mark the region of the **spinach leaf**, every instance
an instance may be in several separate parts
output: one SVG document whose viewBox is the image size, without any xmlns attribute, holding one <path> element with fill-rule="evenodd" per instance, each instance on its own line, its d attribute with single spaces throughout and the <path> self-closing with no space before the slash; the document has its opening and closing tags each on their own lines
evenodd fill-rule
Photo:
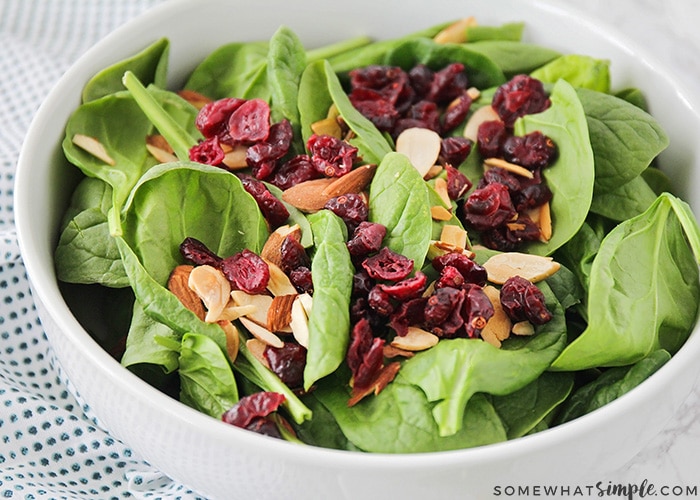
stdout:
<svg viewBox="0 0 700 500">
<path fill-rule="evenodd" d="M 667 351 L 661 349 L 651 352 L 648 356 L 629 366 L 611 368 L 605 371 L 595 380 L 578 389 L 567 401 L 556 419 L 556 423 L 560 424 L 574 419 L 598 409 L 628 392 L 645 380 L 654 373 L 672 357 Z"/>
<path fill-rule="evenodd" d="M 474 394 L 481 392 L 497 395 L 506 395 L 523 387 L 541 375 L 561 352 L 566 342 L 566 327 L 563 309 L 546 283 L 540 281 L 539 286 L 545 296 L 547 305 L 553 316 L 550 322 L 537 327 L 535 335 L 525 338 L 511 338 L 503 342 L 501 350 L 479 339 L 456 339 L 442 340 L 435 346 L 405 361 L 396 379 L 404 384 L 412 384 L 421 388 L 433 405 L 432 412 L 441 436 L 449 436 L 459 431 L 464 418 L 464 408 Z"/>
<path fill-rule="evenodd" d="M 587 221 L 566 245 L 561 247 L 557 252 L 555 259 L 574 273 L 583 289 L 588 291 L 592 263 L 597 254 L 605 234 L 595 230 Z"/>
<path fill-rule="evenodd" d="M 591 205 L 591 212 L 601 215 L 615 221 L 623 221 L 638 215 L 645 211 L 653 204 L 656 199 L 657 195 L 640 175 L 613 190 L 600 194 L 594 192 L 593 199 Z"/>
<path fill-rule="evenodd" d="M 386 155 L 378 166 L 370 186 L 369 205 L 369 220 L 383 225 L 388 229 L 383 244 L 392 250 L 414 260 L 415 267 L 420 269 L 426 256 L 432 235 L 433 224 L 429 206 L 430 196 L 428 186 L 406 156 L 399 153 L 391 153 Z"/>
<path fill-rule="evenodd" d="M 135 55 L 122 61 L 116 63 L 102 70 L 89 80 L 83 89 L 82 98 L 83 103 L 98 99 L 122 90 L 122 76 L 127 71 L 131 71 L 142 81 L 147 85 L 152 84 L 161 88 L 166 88 L 166 83 L 169 48 L 169 41 L 165 38 L 161 38 Z"/>
<path fill-rule="evenodd" d="M 609 61 L 594 58 L 589 56 L 573 54 L 568 54 L 559 57 L 532 72 L 530 76 L 546 83 L 555 83 L 560 79 L 564 79 L 574 87 L 588 89 L 602 93 L 606 93 L 610 91 L 610 82 Z"/>
<path fill-rule="evenodd" d="M 466 404 L 458 432 L 448 436 L 441 435 L 431 412 L 432 403 L 419 387 L 395 380 L 377 395 L 366 398 L 351 408 L 346 404 L 351 394 L 338 374 L 320 382 L 313 396 L 321 402 L 332 415 L 348 441 L 363 451 L 383 453 L 415 453 L 440 451 L 465 448 L 500 442 L 506 440 L 506 433 L 495 411 L 484 395 L 477 394 Z"/>
<path fill-rule="evenodd" d="M 555 85 L 550 95 L 551 107 L 539 114 L 526 115 L 515 122 L 515 131 L 519 136 L 538 130 L 554 140 L 557 145 L 559 153 L 555 163 L 543 171 L 543 175 L 554 196 L 550 204 L 554 227 L 552 238 L 546 243 L 536 242 L 527 246 L 527 252 L 543 255 L 551 254 L 559 247 L 568 241 L 581 227 L 589 211 L 593 193 L 595 169 L 594 158 L 583 108 L 574 88 L 564 80 L 559 80 Z"/>
<path fill-rule="evenodd" d="M 351 38 L 312 49 L 306 51 L 308 63 L 321 60 L 330 59 L 346 52 L 360 48 L 369 46 L 372 42 L 372 40 L 369 36 L 360 36 Z"/>
<path fill-rule="evenodd" d="M 345 358 L 347 347 L 349 342 L 350 322 L 349 314 L 354 268 L 346 245 L 347 231 L 344 221 L 328 210 L 322 210 L 308 216 L 314 236 L 314 252 L 312 257 L 311 270 L 314 290 L 312 311 L 309 316 L 309 341 L 307 353 L 307 360 L 304 372 L 304 386 L 306 391 L 318 380 L 336 370 Z"/>
<path fill-rule="evenodd" d="M 469 43 L 469 48 L 473 51 L 481 54 L 495 63 L 508 79 L 518 74 L 528 73 L 548 63 L 561 55 L 559 52 L 552 49 L 534 44 L 502 40 L 488 40 Z"/>
<path fill-rule="evenodd" d="M 214 51 L 197 66 L 184 85 L 185 89 L 198 92 L 214 100 L 229 97 L 236 97 L 246 99 L 259 98 L 269 102 L 271 96 L 269 88 L 267 67 L 269 46 L 267 42 L 229 43 Z"/>
<path fill-rule="evenodd" d="M 322 60 L 309 63 L 302 74 L 299 85 L 298 104 L 301 127 L 301 133 L 305 145 L 313 133 L 310 126 L 315 122 L 326 118 L 333 101 L 329 91 L 326 76 L 326 62 Z"/>
<path fill-rule="evenodd" d="M 573 374 L 545 372 L 534 381 L 513 393 L 502 396 L 492 396 L 491 402 L 506 430 L 508 439 L 512 439 L 526 435 L 568 397 L 573 387 Z"/>
<path fill-rule="evenodd" d="M 227 356 L 217 344 L 207 336 L 188 333 L 183 335 L 179 358 L 179 373 L 181 382 L 180 401 L 201 412 L 218 419 L 238 401 L 238 391 L 235 379 Z"/>
<path fill-rule="evenodd" d="M 468 43 L 477 42 L 487 40 L 505 40 L 515 42 L 520 42 L 525 26 L 523 22 L 512 22 L 497 26 L 475 25 L 466 27 L 466 38 Z"/>
<path fill-rule="evenodd" d="M 589 319 L 595 318 L 581 335 L 569 344 L 553 364 L 553 369 L 570 371 L 603 366 L 619 366 L 634 363 L 660 348 L 674 353 L 687 338 L 696 318 L 700 294 L 698 259 L 700 255 L 700 231 L 687 204 L 668 194 L 662 194 L 646 212 L 617 226 L 604 239 L 591 267 L 587 302 Z"/>
<path fill-rule="evenodd" d="M 669 139 L 657 121 L 650 115 L 636 106 L 620 98 L 586 89 L 578 89 L 577 93 L 584 108 L 595 159 L 595 193 L 600 194 L 612 191 L 632 180 L 648 167 L 654 158 L 668 146 Z"/>
<path fill-rule="evenodd" d="M 134 303 L 132 318 L 126 343 L 126 348 L 121 360 L 122 366 L 129 367 L 141 364 L 149 364 L 158 366 L 166 373 L 171 373 L 178 369 L 179 350 L 172 349 L 159 339 L 167 339 L 179 343 L 180 335 L 165 325 L 154 320 L 146 314 L 138 301 Z"/>
</svg>

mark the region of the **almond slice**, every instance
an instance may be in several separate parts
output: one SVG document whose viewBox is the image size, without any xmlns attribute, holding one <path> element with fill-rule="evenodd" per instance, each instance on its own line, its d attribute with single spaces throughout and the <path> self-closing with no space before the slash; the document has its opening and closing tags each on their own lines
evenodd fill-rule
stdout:
<svg viewBox="0 0 700 500">
<path fill-rule="evenodd" d="M 551 203 L 547 202 L 540 206 L 538 219 L 537 223 L 540 229 L 541 241 L 546 243 L 551 239 L 553 230 L 552 227 L 552 220 L 551 213 L 550 204 Z"/>
<path fill-rule="evenodd" d="M 476 25 L 476 19 L 472 16 L 470 16 L 459 20 L 449 25 L 436 34 L 433 38 L 435 42 L 440 44 L 449 43 L 465 43 L 467 40 L 467 28 Z"/>
<path fill-rule="evenodd" d="M 424 178 L 425 180 L 429 180 L 434 178 L 438 176 L 444 169 L 443 165 L 438 164 L 434 164 L 428 171 L 425 175 Z"/>
<path fill-rule="evenodd" d="M 514 324 L 512 328 L 512 333 L 516 335 L 523 336 L 530 336 L 534 334 L 535 330 L 534 325 L 528 321 L 522 321 Z"/>
<path fill-rule="evenodd" d="M 534 283 L 542 280 L 552 275 L 560 269 L 561 265 L 550 257 L 514 252 L 506 252 L 494 255 L 487 260 L 483 265 L 487 272 L 489 281 L 498 284 L 503 284 L 508 278 L 518 275 Z"/>
<path fill-rule="evenodd" d="M 488 105 L 480 108 L 475 111 L 474 112 L 467 121 L 463 132 L 463 136 L 468 139 L 469 139 L 475 143 L 477 142 L 478 130 L 481 124 L 488 121 L 500 121 L 500 118 L 492 106 Z"/>
<path fill-rule="evenodd" d="M 204 320 L 206 313 L 204 306 L 201 299 L 194 291 L 189 288 L 188 283 L 190 274 L 194 267 L 190 265 L 178 265 L 171 273 L 167 283 L 167 287 L 179 300 L 186 308 L 193 312 L 202 320 Z"/>
<path fill-rule="evenodd" d="M 293 335 L 299 344 L 308 349 L 309 339 L 308 314 L 304 306 L 302 296 L 305 295 L 311 297 L 307 294 L 303 294 L 296 297 L 291 306 L 291 316 L 289 325 L 290 325 Z"/>
<path fill-rule="evenodd" d="M 512 326 L 512 322 L 502 307 L 500 299 L 500 292 L 495 286 L 487 285 L 482 289 L 492 304 L 494 309 L 494 315 L 488 321 L 486 325 L 482 330 L 481 335 L 482 338 L 496 347 L 500 347 L 503 340 L 507 339 L 510 335 Z"/>
<path fill-rule="evenodd" d="M 533 172 L 519 165 L 512 163 L 500 158 L 488 158 L 484 160 L 484 166 L 488 168 L 498 167 L 508 171 L 514 174 L 530 179 L 534 178 Z"/>
<path fill-rule="evenodd" d="M 281 268 L 272 262 L 266 261 L 267 262 L 270 275 L 267 287 L 267 289 L 273 296 L 292 295 L 296 295 L 297 291 L 291 282 L 288 276 L 283 272 Z"/>
<path fill-rule="evenodd" d="M 441 199 L 447 208 L 452 206 L 452 204 L 449 195 L 447 181 L 443 178 L 436 178 L 434 184 L 434 189 Z"/>
<path fill-rule="evenodd" d="M 72 139 L 72 143 L 106 164 L 113 166 L 116 164 L 115 160 L 110 156 L 102 143 L 94 137 L 81 134 L 75 134 Z"/>
<path fill-rule="evenodd" d="M 264 355 L 264 352 L 268 344 L 265 343 L 256 338 L 251 338 L 246 341 L 246 347 L 251 354 L 262 364 L 269 369 L 271 368 L 267 359 Z"/>
<path fill-rule="evenodd" d="M 238 290 L 231 291 L 231 297 L 236 306 L 254 306 L 254 312 L 245 315 L 245 317 L 256 322 L 260 325 L 267 325 L 267 319 L 268 311 L 272 303 L 273 298 L 267 295 L 254 295 Z"/>
<path fill-rule="evenodd" d="M 225 333 L 226 337 L 226 348 L 228 356 L 231 362 L 234 362 L 237 356 L 239 350 L 240 340 L 239 334 L 237 328 L 229 321 L 218 321 L 219 326 L 222 328 Z"/>
<path fill-rule="evenodd" d="M 427 258 L 430 260 L 447 253 L 451 253 L 456 252 L 461 253 L 471 259 L 473 259 L 475 255 L 471 250 L 456 246 L 456 245 L 448 243 L 441 241 L 435 241 L 431 241 L 428 249 Z"/>
<path fill-rule="evenodd" d="M 369 184 L 373 177 L 377 167 L 376 165 L 369 164 L 356 167 L 346 174 L 334 180 L 322 191 L 322 194 L 331 198 L 350 193 L 356 194 L 362 192 Z"/>
<path fill-rule="evenodd" d="M 284 225 L 280 226 L 271 233 L 265 243 L 260 253 L 260 255 L 265 261 L 270 262 L 280 267 L 282 266 L 281 247 L 287 236 L 290 236 L 296 240 L 301 242 L 301 230 L 298 224 L 293 225 Z"/>
<path fill-rule="evenodd" d="M 329 135 L 335 137 L 339 139 L 342 137 L 342 130 L 339 123 L 335 117 L 328 117 L 323 119 L 322 119 L 315 122 L 310 125 L 311 130 L 317 135 Z"/>
<path fill-rule="evenodd" d="M 224 158 L 222 162 L 227 168 L 234 170 L 242 169 L 248 167 L 246 159 L 248 147 L 242 144 L 238 144 L 232 148 L 230 147 L 225 148 Z"/>
<path fill-rule="evenodd" d="M 437 336 L 427 331 L 417 327 L 409 326 L 407 334 L 403 336 L 397 336 L 391 341 L 390 345 L 396 348 L 414 352 L 425 350 L 437 344 L 439 340 Z"/>
<path fill-rule="evenodd" d="M 269 330 L 261 326 L 248 318 L 242 317 L 238 319 L 250 333 L 252 335 L 259 340 L 270 346 L 280 348 L 284 346 L 284 342 L 279 337 Z"/>
<path fill-rule="evenodd" d="M 411 163 L 418 171 L 423 178 L 426 175 L 433 165 L 437 162 L 441 148 L 441 138 L 435 131 L 425 128 L 413 127 L 405 130 L 400 133 L 396 140 L 396 151 L 407 156 Z"/>
<path fill-rule="evenodd" d="M 178 161 L 177 157 L 165 150 L 153 145 L 147 143 L 146 148 L 151 155 L 160 163 L 169 163 Z"/>
<path fill-rule="evenodd" d="M 335 180 L 331 178 L 322 178 L 302 182 L 295 185 L 284 191 L 282 195 L 282 200 L 288 203 L 301 211 L 309 213 L 321 210 L 324 206 L 332 197 L 323 193 L 326 188 Z"/>
<path fill-rule="evenodd" d="M 230 283 L 220 270 L 208 265 L 195 266 L 188 277 L 188 285 L 202 300 L 207 309 L 205 320 L 207 322 L 216 322 L 219 318 L 229 301 L 231 290 Z"/>
<path fill-rule="evenodd" d="M 188 102 L 192 105 L 199 110 L 212 101 L 213 100 L 198 92 L 190 90 L 181 90 L 177 92 L 179 96 Z"/>
<path fill-rule="evenodd" d="M 442 221 L 446 221 L 452 219 L 452 213 L 443 206 L 433 206 L 430 208 L 432 220 Z"/>
<path fill-rule="evenodd" d="M 243 316 L 247 316 L 255 313 L 257 308 L 253 305 L 247 305 L 239 306 L 234 303 L 231 299 L 224 309 L 219 317 L 219 321 L 224 320 L 233 321 Z"/>
<path fill-rule="evenodd" d="M 296 291 L 294 294 L 286 295 L 282 295 L 274 297 L 271 305 L 268 311 L 267 324 L 267 328 L 273 332 L 283 332 L 287 333 L 291 331 L 290 325 L 291 319 L 292 307 L 296 297 Z"/>
<path fill-rule="evenodd" d="M 445 224 L 442 228 L 440 239 L 440 241 L 446 244 L 451 245 L 456 248 L 465 249 L 467 248 L 467 232 L 460 227 L 452 224 Z"/>
</svg>

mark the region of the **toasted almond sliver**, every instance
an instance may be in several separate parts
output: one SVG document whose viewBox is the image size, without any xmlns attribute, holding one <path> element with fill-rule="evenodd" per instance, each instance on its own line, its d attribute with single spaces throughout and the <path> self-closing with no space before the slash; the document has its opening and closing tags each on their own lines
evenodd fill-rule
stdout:
<svg viewBox="0 0 700 500">
<path fill-rule="evenodd" d="M 247 151 L 248 147 L 241 144 L 239 144 L 234 147 L 226 151 L 222 163 L 227 167 L 234 170 L 239 169 L 247 168 L 248 166 L 246 159 Z"/>
<path fill-rule="evenodd" d="M 440 239 L 440 241 L 448 245 L 452 245 L 457 248 L 466 249 L 467 247 L 467 232 L 460 227 L 452 224 L 445 224 L 442 229 Z"/>
<path fill-rule="evenodd" d="M 82 134 L 75 134 L 72 139 L 73 144 L 100 160 L 109 165 L 114 166 L 116 163 L 114 159 L 109 155 L 104 146 L 99 140 L 93 137 Z"/>
<path fill-rule="evenodd" d="M 237 319 L 240 317 L 249 315 L 254 314 L 257 308 L 253 305 L 238 306 L 231 300 L 224 309 L 219 317 L 219 320 L 225 320 L 232 321 Z"/>
<path fill-rule="evenodd" d="M 552 275 L 560 269 L 561 265 L 550 257 L 514 252 L 505 252 L 491 256 L 483 265 L 487 272 L 489 281 L 498 284 L 503 284 L 509 278 L 517 275 L 529 280 L 533 283 L 544 279 Z"/>
<path fill-rule="evenodd" d="M 481 92 L 478 88 L 474 87 L 469 87 L 466 92 L 472 100 L 477 100 L 481 96 Z"/>
<path fill-rule="evenodd" d="M 546 243 L 551 239 L 552 235 L 552 220 L 551 215 L 550 204 L 551 203 L 547 202 L 540 206 L 539 212 L 538 223 L 540 229 L 541 237 L 541 241 Z"/>
<path fill-rule="evenodd" d="M 195 266 L 189 276 L 188 285 L 202 300 L 207 308 L 207 312 L 205 318 L 205 322 L 216 322 L 219 318 L 229 301 L 231 290 L 230 283 L 220 270 L 208 265 Z"/>
<path fill-rule="evenodd" d="M 435 42 L 440 44 L 449 43 L 463 43 L 467 41 L 467 28 L 476 25 L 476 19 L 472 16 L 459 20 L 449 25 L 436 34 L 433 38 Z"/>
<path fill-rule="evenodd" d="M 221 320 L 217 322 L 224 331 L 226 335 L 226 348 L 228 356 L 231 362 L 234 362 L 237 356 L 239 348 L 240 340 L 239 334 L 237 328 L 229 321 L 223 321 Z"/>
<path fill-rule="evenodd" d="M 452 213 L 448 210 L 442 206 L 432 206 L 430 209 L 432 219 L 439 221 L 446 221 L 452 219 Z"/>
<path fill-rule="evenodd" d="M 295 185 L 284 191 L 282 195 L 282 200 L 290 204 L 296 208 L 304 212 L 315 212 L 323 208 L 327 201 L 333 197 L 326 195 L 322 192 L 335 180 L 331 178 L 322 178 L 302 182 Z"/>
<path fill-rule="evenodd" d="M 447 181 L 443 178 L 436 178 L 434 184 L 434 189 L 444 203 L 446 207 L 451 207 L 451 200 L 449 196 L 448 189 Z"/>
<path fill-rule="evenodd" d="M 308 318 L 311 314 L 313 304 L 313 300 L 312 296 L 308 293 L 303 293 L 298 296 L 298 299 L 301 303 L 307 316 Z"/>
<path fill-rule="evenodd" d="M 205 320 L 206 312 L 201 299 L 194 291 L 189 288 L 188 283 L 190 274 L 194 267 L 190 265 L 178 265 L 171 273 L 167 283 L 167 287 L 179 300 L 185 307 L 196 314 L 201 320 Z"/>
<path fill-rule="evenodd" d="M 471 140 L 475 143 L 477 142 L 477 138 L 478 130 L 481 124 L 487 121 L 500 121 L 500 118 L 494 109 L 489 104 L 476 110 L 467 121 L 463 133 L 464 137 Z"/>
<path fill-rule="evenodd" d="M 400 133 L 396 140 L 396 151 L 407 156 L 411 163 L 418 171 L 423 178 L 438 159 L 441 147 L 441 137 L 435 131 L 425 128 L 413 127 L 405 130 Z"/>
<path fill-rule="evenodd" d="M 514 324 L 511 330 L 513 334 L 521 336 L 529 336 L 534 334 L 535 332 L 534 326 L 528 321 L 522 321 Z"/>
<path fill-rule="evenodd" d="M 484 164 L 486 168 L 490 168 L 495 167 L 502 168 L 516 175 L 530 179 L 534 178 L 533 172 L 519 165 L 512 163 L 500 158 L 488 158 L 484 160 Z"/>
<path fill-rule="evenodd" d="M 496 347 L 500 347 L 503 340 L 507 339 L 510 335 L 512 326 L 512 322 L 503 309 L 500 300 L 500 291 L 493 286 L 487 285 L 482 289 L 492 304 L 494 309 L 494 315 L 488 321 L 486 325 L 482 330 L 481 334 L 482 338 Z"/>
<path fill-rule="evenodd" d="M 334 180 L 322 191 L 323 196 L 336 197 L 345 194 L 351 193 L 356 194 L 362 192 L 369 184 L 373 177 L 377 167 L 376 165 L 369 164 L 356 167 L 346 174 Z"/>
<path fill-rule="evenodd" d="M 292 307 L 296 296 L 296 292 L 293 294 L 276 296 L 273 300 L 270 308 L 268 311 L 267 328 L 273 332 L 287 332 L 292 331 L 290 327 Z"/>
<path fill-rule="evenodd" d="M 264 352 L 268 344 L 265 343 L 256 338 L 251 338 L 246 341 L 246 347 L 251 354 L 262 364 L 270 370 L 270 366 L 268 361 L 264 355 Z"/>
<path fill-rule="evenodd" d="M 335 137 L 339 139 L 342 137 L 342 130 L 336 118 L 334 117 L 329 117 L 315 122 L 310 125 L 311 129 L 315 134 L 320 135 L 329 135 Z"/>
<path fill-rule="evenodd" d="M 272 303 L 273 298 L 271 296 L 258 294 L 253 295 L 239 290 L 235 290 L 231 292 L 231 297 L 236 306 L 254 306 L 255 310 L 251 313 L 245 315 L 245 317 L 263 326 L 267 324 L 267 319 L 268 311 Z"/>
<path fill-rule="evenodd" d="M 204 107 L 204 106 L 209 103 L 213 100 L 209 98 L 198 92 L 190 90 L 180 90 L 177 94 L 195 107 L 195 108 L 200 109 Z"/>
<path fill-rule="evenodd" d="M 297 293 L 296 289 L 291 282 L 289 278 L 280 267 L 269 261 L 265 261 L 267 262 L 270 275 L 267 288 L 273 296 L 296 295 Z"/>
<path fill-rule="evenodd" d="M 252 321 L 244 317 L 239 318 L 239 320 L 243 325 L 254 337 L 270 346 L 280 348 L 284 346 L 284 342 L 276 335 L 267 329 Z"/>
<path fill-rule="evenodd" d="M 439 340 L 437 336 L 427 331 L 417 327 L 408 327 L 408 333 L 403 336 L 397 336 L 391 341 L 390 345 L 394 347 L 408 351 L 420 351 L 425 350 L 437 344 Z"/>
<path fill-rule="evenodd" d="M 168 163 L 175 162 L 178 160 L 175 155 L 167 151 L 156 146 L 150 144 L 146 144 L 146 148 L 151 155 L 160 163 Z"/>
<path fill-rule="evenodd" d="M 451 253 L 456 252 L 461 253 L 471 259 L 473 259 L 475 255 L 471 250 L 448 243 L 441 241 L 434 241 L 434 240 L 430 242 L 428 250 L 427 258 L 430 260 L 447 253 Z"/>
<path fill-rule="evenodd" d="M 303 304 L 303 299 L 301 299 L 302 295 L 309 295 L 307 294 L 303 294 L 296 297 L 291 306 L 291 311 L 290 326 L 294 337 L 299 344 L 306 348 L 308 348 L 309 339 L 308 316 Z"/>
</svg>

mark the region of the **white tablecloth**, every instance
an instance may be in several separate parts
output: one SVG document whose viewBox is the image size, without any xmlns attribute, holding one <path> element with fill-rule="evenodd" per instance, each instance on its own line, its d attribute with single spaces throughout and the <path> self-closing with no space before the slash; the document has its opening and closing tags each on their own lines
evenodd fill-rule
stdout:
<svg viewBox="0 0 700 500">
<path fill-rule="evenodd" d="M 54 359 L 34 308 L 14 232 L 12 202 L 14 170 L 24 135 L 39 104 L 67 67 L 96 41 L 127 20 L 159 2 L 155 0 L 0 0 L 0 498 L 178 498 L 201 498 L 185 486 L 175 483 L 140 459 L 125 445 L 112 438 L 90 414 L 89 408 L 75 398 Z M 697 0 L 673 0 L 663 3 L 640 0 L 620 0 L 616 2 L 591 0 L 579 6 L 640 40 L 652 43 L 651 50 L 681 71 L 682 77 L 700 93 L 700 38 L 695 35 L 695 25 L 700 19 Z M 691 486 L 700 484 L 700 398 L 697 389 L 677 417 L 659 437 L 621 471 L 609 471 L 613 482 L 639 482 L 645 478 L 664 484 Z"/>
</svg>

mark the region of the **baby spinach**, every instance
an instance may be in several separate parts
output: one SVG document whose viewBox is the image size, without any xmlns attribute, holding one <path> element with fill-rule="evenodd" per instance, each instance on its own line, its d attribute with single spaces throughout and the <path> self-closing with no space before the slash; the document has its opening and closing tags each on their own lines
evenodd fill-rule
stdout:
<svg viewBox="0 0 700 500">
<path fill-rule="evenodd" d="M 593 367 L 626 365 L 638 361 L 659 348 L 674 353 L 687 338 L 696 318 L 700 294 L 698 259 L 700 255 L 700 231 L 687 204 L 668 194 L 662 194 L 647 211 L 618 225 L 603 240 L 591 267 L 587 304 L 587 316 L 590 322 L 586 330 L 569 345 L 554 362 L 552 368 L 559 370 L 580 370 Z"/>
<path fill-rule="evenodd" d="M 311 126 L 314 122 L 324 119 L 327 116 L 329 109 L 333 103 L 333 100 L 328 89 L 326 74 L 326 62 L 322 60 L 309 63 L 302 74 L 299 85 L 298 102 L 302 137 L 305 144 L 313 133 Z"/>
<path fill-rule="evenodd" d="M 470 50 L 481 54 L 489 59 L 498 66 L 506 78 L 511 78 L 517 74 L 528 73 L 548 63 L 561 55 L 559 52 L 549 48 L 533 44 L 504 40 L 486 40 L 468 44 Z"/>
<path fill-rule="evenodd" d="M 169 49 L 169 41 L 165 38 L 161 38 L 140 52 L 131 57 L 116 63 L 100 71 L 87 82 L 82 91 L 82 101 L 87 102 L 98 99 L 122 90 L 122 76 L 127 71 L 132 71 L 145 85 L 152 84 L 161 88 L 165 88 L 167 83 L 167 72 Z"/>
<path fill-rule="evenodd" d="M 594 193 L 590 211 L 616 221 L 623 221 L 640 214 L 646 210 L 653 204 L 656 199 L 657 195 L 647 183 L 643 177 L 640 175 L 613 190 L 600 194 Z"/>
<path fill-rule="evenodd" d="M 532 337 L 507 339 L 499 349 L 480 339 L 444 339 L 431 349 L 424 351 L 405 361 L 397 377 L 401 383 L 414 385 L 421 388 L 432 405 L 432 414 L 438 426 L 440 436 L 449 436 L 460 430 L 463 421 L 465 405 L 475 393 L 482 392 L 497 395 L 504 395 L 520 389 L 540 376 L 560 354 L 566 342 L 566 327 L 563 309 L 546 283 L 540 282 L 539 286 L 545 296 L 547 306 L 554 316 L 550 322 L 536 328 L 536 333 Z"/>
<path fill-rule="evenodd" d="M 521 42 L 525 24 L 521 22 L 512 22 L 503 24 L 499 26 L 492 26 L 475 24 L 466 27 L 466 39 L 468 43 L 472 43 L 486 40 L 505 40 L 515 42 Z"/>
<path fill-rule="evenodd" d="M 121 360 L 122 366 L 129 367 L 144 364 L 154 365 L 160 367 L 164 373 L 172 373 L 176 371 L 179 365 L 178 359 L 179 351 L 172 348 L 160 339 L 165 339 L 179 343 L 180 335 L 165 325 L 156 321 L 146 314 L 137 300 L 133 307 L 132 317 L 126 342 L 126 348 Z"/>
<path fill-rule="evenodd" d="M 559 57 L 531 72 L 531 76 L 545 83 L 555 83 L 560 79 L 564 79 L 575 87 L 606 93 L 610 91 L 610 82 L 609 61 L 599 59 L 584 55 L 568 54 Z"/>
<path fill-rule="evenodd" d="M 344 222 L 331 211 L 322 210 L 309 216 L 314 239 L 314 250 L 312 258 L 311 269 L 314 290 L 312 311 L 309 316 L 309 336 L 306 365 L 304 371 L 304 386 L 306 391 L 318 380 L 336 370 L 344 359 L 349 341 L 350 319 L 349 315 L 354 269 L 346 244 L 347 230 Z"/>
<path fill-rule="evenodd" d="M 179 372 L 181 384 L 180 401 L 201 412 L 218 419 L 238 401 L 238 391 L 235 378 L 227 357 L 220 347 L 213 340 L 206 336 L 197 334 L 188 333 L 183 336 L 179 356 Z"/>
<path fill-rule="evenodd" d="M 425 260 L 432 234 L 433 224 L 429 204 L 430 196 L 428 186 L 406 156 L 399 153 L 391 153 L 386 155 L 378 166 L 370 186 L 369 203 L 369 220 L 383 225 L 388 229 L 383 244 L 392 250 L 414 260 L 415 268 L 420 268 Z"/>
</svg>

